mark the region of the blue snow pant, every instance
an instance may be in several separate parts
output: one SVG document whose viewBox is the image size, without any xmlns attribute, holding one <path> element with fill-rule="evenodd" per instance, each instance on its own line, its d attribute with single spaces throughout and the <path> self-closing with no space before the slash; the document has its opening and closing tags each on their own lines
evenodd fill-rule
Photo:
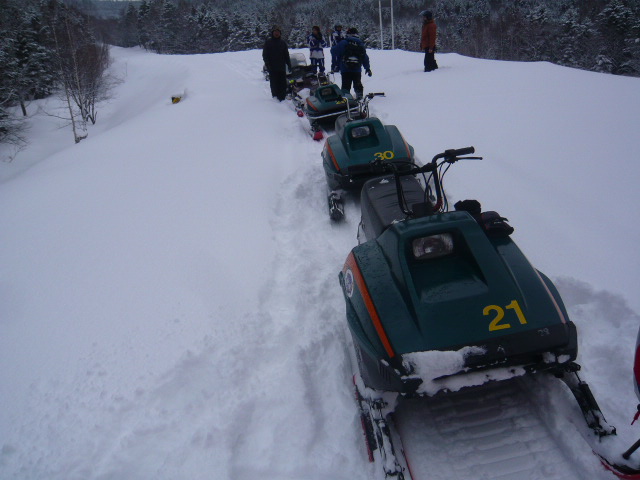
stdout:
<svg viewBox="0 0 640 480">
<path fill-rule="evenodd" d="M 324 58 L 310 58 L 310 61 L 311 65 L 316 67 L 316 73 L 318 70 L 321 74 L 325 72 L 325 62 Z"/>
<path fill-rule="evenodd" d="M 351 85 L 353 85 L 354 90 L 358 99 L 363 97 L 364 88 L 361 80 L 362 74 L 360 71 L 355 72 L 341 72 L 342 81 L 341 90 L 345 93 L 350 93 Z"/>
</svg>

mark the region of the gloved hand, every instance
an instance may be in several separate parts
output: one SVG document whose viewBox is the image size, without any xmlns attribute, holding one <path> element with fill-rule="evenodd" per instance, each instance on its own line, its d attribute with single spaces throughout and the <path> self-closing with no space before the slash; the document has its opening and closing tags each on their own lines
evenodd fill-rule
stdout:
<svg viewBox="0 0 640 480">
<path fill-rule="evenodd" d="M 370 78 L 372 75 L 372 71 L 369 69 L 368 68 L 365 72 Z"/>
</svg>

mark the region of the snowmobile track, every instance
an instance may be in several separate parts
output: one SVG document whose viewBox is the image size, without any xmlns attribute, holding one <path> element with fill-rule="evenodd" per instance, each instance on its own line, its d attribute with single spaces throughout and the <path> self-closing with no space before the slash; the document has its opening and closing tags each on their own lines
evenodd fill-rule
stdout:
<svg viewBox="0 0 640 480">
<path fill-rule="evenodd" d="M 471 479 L 512 480 L 531 479 L 578 480 L 590 477 L 587 471 L 581 472 L 581 467 L 564 455 L 562 447 L 540 417 L 524 386 L 525 378 L 494 383 L 471 389 L 434 398 L 402 399 L 393 414 L 395 424 L 413 480 L 464 480 Z"/>
</svg>

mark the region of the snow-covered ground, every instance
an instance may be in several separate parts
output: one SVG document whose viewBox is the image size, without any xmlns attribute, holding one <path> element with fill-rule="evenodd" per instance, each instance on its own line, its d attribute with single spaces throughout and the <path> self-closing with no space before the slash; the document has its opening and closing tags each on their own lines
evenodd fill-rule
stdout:
<svg viewBox="0 0 640 480">
<path fill-rule="evenodd" d="M 311 142 L 289 105 L 274 102 L 262 77 L 260 51 L 191 56 L 158 56 L 138 49 L 112 49 L 114 73 L 121 79 L 86 140 L 74 146 L 70 131 L 49 115 L 31 116 L 30 146 L 0 170 L 0 479 L 369 479 L 375 475 L 365 452 L 353 394 L 342 296 L 336 276 L 350 249 L 356 244 L 357 208 L 347 204 L 347 222 L 333 225 L 328 219 L 319 143 Z M 443 149 L 473 145 L 485 161 L 458 163 L 445 178 L 451 200 L 478 198 L 486 210 L 498 210 L 517 229 L 513 237 L 535 265 L 556 281 L 580 334 L 579 362 L 608 420 L 617 426 L 624 445 L 637 439 L 640 429 L 627 426 L 637 406 L 631 376 L 633 350 L 639 323 L 640 228 L 636 209 L 640 176 L 640 79 L 597 74 L 547 64 L 488 61 L 438 54 L 439 71 L 423 74 L 420 54 L 397 51 L 370 51 L 374 76 L 364 80 L 367 91 L 386 91 L 387 97 L 373 100 L 371 110 L 385 122 L 396 124 L 424 162 Z M 608 478 L 581 439 L 559 434 L 571 459 L 596 478 Z M 551 426 L 563 426 L 562 407 L 543 414 Z M 173 106 L 169 97 L 186 89 L 186 98 Z M 53 112 L 55 100 L 30 105 Z M 0 156 L 6 158 L 12 151 L 0 146 Z"/>
</svg>

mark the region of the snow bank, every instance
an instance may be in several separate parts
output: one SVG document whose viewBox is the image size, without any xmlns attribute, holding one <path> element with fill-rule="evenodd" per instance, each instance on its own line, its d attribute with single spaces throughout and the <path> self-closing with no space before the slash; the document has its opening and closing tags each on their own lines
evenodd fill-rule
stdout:
<svg viewBox="0 0 640 480">
<path fill-rule="evenodd" d="M 136 49 L 113 49 L 114 71 L 122 80 L 85 140 L 77 145 L 54 117 L 32 116 L 31 145 L 12 162 L 0 164 L 0 227 L 4 233 L 0 261 L 0 473 L 2 479 L 57 479 L 188 478 L 367 479 L 375 476 L 363 448 L 345 339 L 344 303 L 336 277 L 351 247 L 356 246 L 357 204 L 347 204 L 347 222 L 333 225 L 328 219 L 319 145 L 308 140 L 290 106 L 273 101 L 262 75 L 260 51 L 190 56 L 158 56 Z M 579 329 L 584 372 L 611 423 L 624 423 L 637 404 L 631 383 L 631 361 L 640 305 L 636 292 L 640 227 L 626 205 L 635 204 L 640 165 L 628 156 L 640 146 L 635 130 L 640 110 L 640 80 L 595 74 L 539 63 L 492 62 L 440 54 L 440 70 L 424 75 L 419 53 L 372 51 L 373 77 L 364 79 L 367 90 L 387 93 L 371 105 L 372 112 L 398 127 L 424 161 L 446 148 L 474 145 L 486 161 L 456 165 L 446 178 L 450 199 L 475 198 L 508 218 L 516 228 L 515 238 L 535 266 L 555 278 Z M 576 461 L 589 465 L 590 453 L 576 440 Z M 174 106 L 169 97 L 187 89 L 187 98 Z M 34 104 L 53 110 L 52 101 Z M 560 424 L 564 411 L 551 418 Z M 455 364 L 449 357 L 441 368 Z"/>
</svg>

